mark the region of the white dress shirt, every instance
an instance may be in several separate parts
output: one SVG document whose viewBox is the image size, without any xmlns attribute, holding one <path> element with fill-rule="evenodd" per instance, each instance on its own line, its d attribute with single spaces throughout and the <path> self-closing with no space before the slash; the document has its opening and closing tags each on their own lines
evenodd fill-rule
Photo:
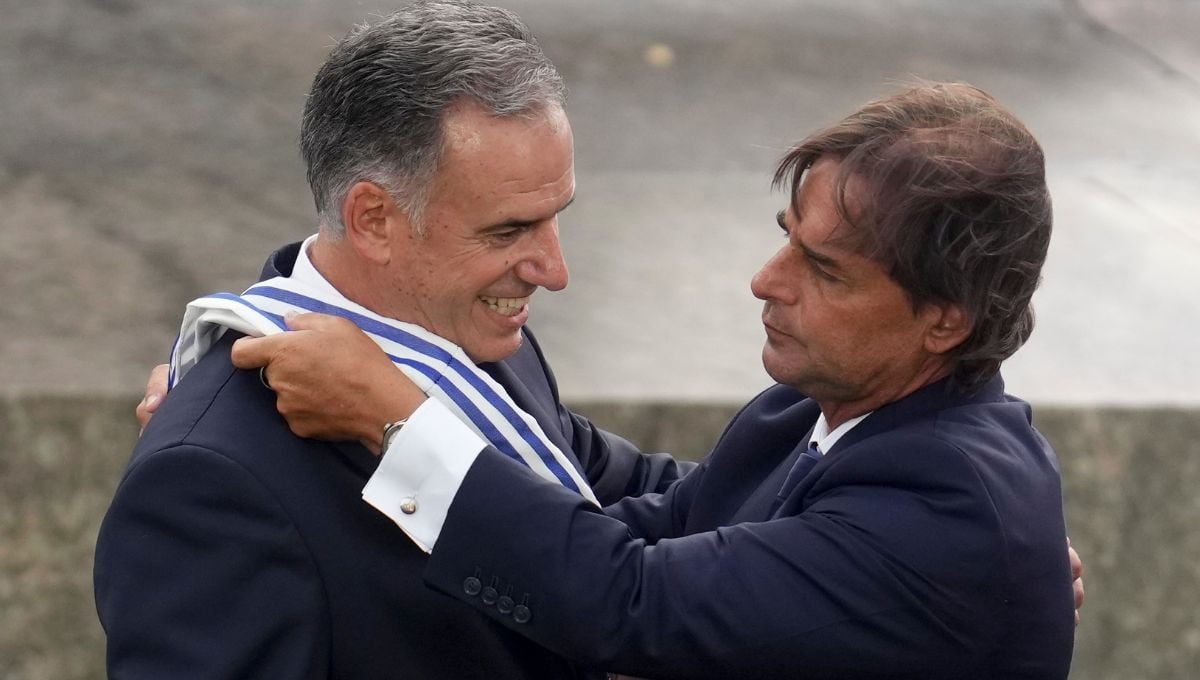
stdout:
<svg viewBox="0 0 1200 680">
<path fill-rule="evenodd" d="M 820 414 L 814 426 L 813 432 L 810 438 L 810 443 L 815 443 L 818 449 L 823 455 L 829 452 L 839 440 L 874 411 L 871 411 L 849 420 L 845 422 L 830 432 L 827 421 L 823 413 Z"/>
</svg>

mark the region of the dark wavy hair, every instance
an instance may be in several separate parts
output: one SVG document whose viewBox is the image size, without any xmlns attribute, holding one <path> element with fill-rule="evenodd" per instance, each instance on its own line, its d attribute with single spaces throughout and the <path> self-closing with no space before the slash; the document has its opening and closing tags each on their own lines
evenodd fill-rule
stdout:
<svg viewBox="0 0 1200 680">
<path fill-rule="evenodd" d="M 1035 325 L 1030 299 L 1038 286 L 1052 231 L 1051 200 L 1046 186 L 1043 150 L 1028 129 L 984 91 L 966 84 L 920 82 L 898 94 L 869 103 L 840 122 L 806 138 L 789 151 L 776 168 L 775 187 L 788 187 L 795 205 L 802 176 L 822 156 L 841 162 L 836 195 L 845 233 L 838 233 L 858 252 L 878 262 L 909 295 L 915 310 L 928 303 L 950 303 L 960 306 L 971 321 L 971 334 L 951 354 L 954 381 L 964 389 L 975 390 L 998 372 L 1000 364 L 1024 344 Z M 847 182 L 854 178 L 852 206 L 846 203 Z"/>
</svg>

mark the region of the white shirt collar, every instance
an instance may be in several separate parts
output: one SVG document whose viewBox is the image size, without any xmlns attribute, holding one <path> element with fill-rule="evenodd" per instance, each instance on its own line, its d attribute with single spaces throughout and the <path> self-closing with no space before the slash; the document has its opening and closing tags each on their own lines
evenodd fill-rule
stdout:
<svg viewBox="0 0 1200 680">
<path fill-rule="evenodd" d="M 313 242 L 319 237 L 316 233 L 305 239 L 301 245 L 291 274 L 289 278 L 325 291 L 335 291 L 338 297 L 343 296 L 315 267 L 309 258 L 308 251 Z"/>
<path fill-rule="evenodd" d="M 853 418 L 843 423 L 830 433 L 828 423 L 823 413 L 820 414 L 814 426 L 813 432 L 810 438 L 810 444 L 815 443 L 822 454 L 828 453 L 840 439 L 859 423 L 870 415 L 873 411 Z"/>
</svg>

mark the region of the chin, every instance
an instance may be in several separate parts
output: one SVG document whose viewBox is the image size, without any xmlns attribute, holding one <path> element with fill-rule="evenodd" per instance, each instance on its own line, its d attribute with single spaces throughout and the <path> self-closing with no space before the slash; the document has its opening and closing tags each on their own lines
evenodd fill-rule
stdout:
<svg viewBox="0 0 1200 680">
<path fill-rule="evenodd" d="M 787 377 L 790 371 L 786 370 L 786 363 L 777 354 L 768 343 L 764 347 L 762 353 L 762 363 L 765 370 L 770 377 L 777 382 L 782 383 L 787 383 Z"/>
<path fill-rule="evenodd" d="M 520 348 L 523 342 L 523 335 L 519 331 L 511 337 L 483 344 L 477 347 L 463 347 L 469 358 L 476 363 L 492 363 L 501 361 L 514 355 Z"/>
<path fill-rule="evenodd" d="M 807 394 L 807 391 L 801 386 L 809 382 L 809 377 L 804 365 L 794 362 L 788 363 L 770 355 L 768 350 L 764 350 L 763 357 L 763 363 L 766 373 L 777 383 L 793 387 Z"/>
</svg>

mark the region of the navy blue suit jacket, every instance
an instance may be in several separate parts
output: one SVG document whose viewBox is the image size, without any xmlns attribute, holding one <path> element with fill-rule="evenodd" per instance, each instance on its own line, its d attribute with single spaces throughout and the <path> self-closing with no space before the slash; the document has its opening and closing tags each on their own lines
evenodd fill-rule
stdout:
<svg viewBox="0 0 1200 680">
<path fill-rule="evenodd" d="M 361 500 L 361 491 L 378 460 L 358 444 L 322 442 L 295 437 L 275 410 L 274 394 L 261 385 L 256 373 L 234 369 L 229 358 L 230 333 L 168 395 L 140 440 L 100 529 L 94 573 L 97 606 L 108 637 L 108 672 L 114 678 L 568 678 L 583 675 L 576 666 L 426 586 L 420 577 L 427 559 L 389 521 Z M 681 471 L 667 455 L 641 456 L 629 442 L 598 430 L 560 405 L 555 381 L 532 335 L 527 335 L 521 350 L 507 361 L 483 366 L 540 425 L 563 451 L 573 453 L 602 502 L 668 486 Z M 263 276 L 291 272 L 296 244 L 274 254 Z"/>
<path fill-rule="evenodd" d="M 489 448 L 475 461 L 452 505 L 426 571 L 427 581 L 542 645 L 587 663 L 648 677 L 1058 679 L 1067 677 L 1073 638 L 1073 604 L 1057 461 L 1045 440 L 1032 428 L 1028 405 L 1006 396 L 998 376 L 974 396 L 951 392 L 943 381 L 879 409 L 844 436 L 777 508 L 775 498 L 818 417 L 818 406 L 791 388 L 776 385 L 756 398 L 733 420 L 707 461 L 666 493 L 622 501 L 602 512 L 538 479 Z M 531 615 L 519 621 L 464 589 L 464 580 L 475 573 L 523 596 Z"/>
</svg>

